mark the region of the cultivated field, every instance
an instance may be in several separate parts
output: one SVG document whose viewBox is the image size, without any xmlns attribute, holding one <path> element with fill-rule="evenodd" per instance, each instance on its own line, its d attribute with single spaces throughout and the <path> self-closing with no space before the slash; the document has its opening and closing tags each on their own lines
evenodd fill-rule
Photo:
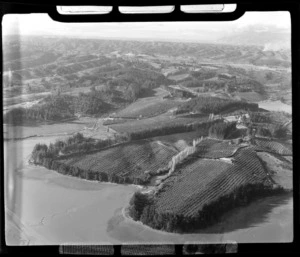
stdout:
<svg viewBox="0 0 300 257">
<path fill-rule="evenodd" d="M 229 168 L 230 164 L 220 161 L 215 161 L 198 159 L 194 162 L 181 168 L 173 173 L 170 177 L 165 180 L 164 185 L 160 192 L 157 196 L 157 200 L 155 204 L 157 212 L 161 213 L 170 212 L 179 215 L 183 215 L 185 216 L 195 214 L 199 211 L 204 203 L 203 199 L 201 197 L 205 188 L 207 188 L 208 184 Z"/>
<path fill-rule="evenodd" d="M 290 156 L 293 154 L 292 151 L 292 144 L 285 143 L 273 140 L 271 140 L 267 138 L 256 138 L 255 141 L 255 145 L 256 143 L 255 149 L 259 151 L 263 151 L 270 152 L 282 155 Z"/>
<path fill-rule="evenodd" d="M 112 176 L 117 176 L 118 182 L 122 183 L 138 183 L 138 180 L 143 178 L 148 172 L 154 172 L 160 168 L 166 166 L 176 151 L 155 141 L 140 140 L 135 142 L 122 144 L 103 150 L 90 153 L 84 155 L 80 154 L 75 154 L 71 156 L 62 157 L 58 159 L 58 162 L 63 163 L 70 167 L 75 167 L 93 174 L 95 180 L 105 180 L 104 177 L 107 177 L 106 181 L 112 181 L 108 178 Z M 102 175 L 102 179 L 98 177 Z"/>
<path fill-rule="evenodd" d="M 199 159 L 182 167 L 177 170 L 168 178 L 167 178 L 161 191 L 157 196 L 155 206 L 158 213 L 166 213 L 170 212 L 176 215 L 182 215 L 185 217 L 190 217 L 197 216 L 201 212 L 205 205 L 210 204 L 225 196 L 233 193 L 240 187 L 252 184 L 263 184 L 268 182 L 268 176 L 256 155 L 254 151 L 247 149 L 243 149 L 236 154 L 234 164 L 230 164 L 219 160 L 211 160 Z"/>
</svg>

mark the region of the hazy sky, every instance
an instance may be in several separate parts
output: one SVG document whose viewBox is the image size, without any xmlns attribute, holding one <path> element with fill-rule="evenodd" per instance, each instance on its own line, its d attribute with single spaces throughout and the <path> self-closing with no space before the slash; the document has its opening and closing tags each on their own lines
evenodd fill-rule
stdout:
<svg viewBox="0 0 300 257">
<path fill-rule="evenodd" d="M 62 23 L 54 21 L 46 14 L 11 14 L 3 16 L 2 27 L 4 35 L 12 34 L 37 35 L 60 35 L 76 37 L 95 38 L 134 38 L 160 40 L 184 40 L 207 41 L 212 41 L 224 36 L 235 30 L 251 25 L 256 25 L 262 28 L 267 25 L 273 25 L 281 29 L 290 29 L 290 16 L 289 12 L 246 12 L 239 20 L 224 22 L 158 22 L 136 23 L 83 23 L 79 24 L 75 23 Z"/>
</svg>

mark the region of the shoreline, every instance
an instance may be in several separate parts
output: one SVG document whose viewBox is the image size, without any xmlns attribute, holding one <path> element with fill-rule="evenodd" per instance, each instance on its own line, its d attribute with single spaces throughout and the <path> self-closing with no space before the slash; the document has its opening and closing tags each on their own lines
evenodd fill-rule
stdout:
<svg viewBox="0 0 300 257">
<path fill-rule="evenodd" d="M 146 225 L 139 221 L 134 221 L 131 217 L 127 215 L 127 211 L 128 206 L 122 208 L 112 219 L 119 217 L 120 214 L 123 219 L 120 223 L 115 226 L 111 235 L 118 240 L 122 241 L 124 240 L 128 243 L 144 243 L 144 241 L 128 240 L 124 233 L 129 227 L 131 232 L 130 237 L 136 233 L 143 233 L 147 239 L 147 235 L 153 235 L 149 241 L 149 242 L 154 243 L 162 242 L 166 244 L 170 243 L 174 244 L 188 242 L 223 243 L 232 240 L 241 243 L 251 242 L 256 243 L 261 242 L 259 239 L 255 241 L 254 234 L 262 238 L 262 242 L 269 243 L 274 241 L 283 242 L 292 242 L 293 232 L 290 234 L 284 234 L 283 238 L 280 234 L 273 234 L 276 239 L 275 240 L 264 238 L 264 230 L 273 228 L 280 229 L 281 233 L 285 232 L 279 223 L 277 213 L 286 212 L 291 208 L 290 205 L 293 201 L 293 193 L 284 193 L 286 194 L 265 197 L 254 201 L 247 206 L 243 206 L 237 207 L 225 213 L 217 223 L 205 229 L 196 230 L 194 233 L 175 233 L 154 229 Z M 276 216 L 271 214 L 276 213 Z M 247 216 L 250 215 L 250 220 Z M 289 219 L 290 221 L 294 219 Z M 292 225 L 292 223 L 287 223 Z"/>
<path fill-rule="evenodd" d="M 193 230 L 193 226 L 197 226 L 197 229 L 202 230 L 215 225 L 226 212 L 224 205 L 220 216 L 214 214 L 212 219 L 207 217 L 207 220 L 201 218 L 204 214 L 204 217 L 211 215 L 210 211 L 223 201 L 225 201 L 228 206 L 232 206 L 233 208 L 251 204 L 252 202 L 260 199 L 260 197 L 252 197 L 251 194 L 254 193 L 262 194 L 263 197 L 274 196 L 293 191 L 291 190 L 287 190 L 275 183 L 267 185 L 261 182 L 253 184 L 249 183 L 237 188 L 234 192 L 216 199 L 215 201 L 207 205 L 205 211 L 201 209 L 195 217 L 190 218 L 185 221 L 186 218 L 182 215 L 178 217 L 176 213 L 174 218 L 180 218 L 178 225 L 174 225 L 171 229 L 162 224 L 161 218 L 165 215 L 171 220 L 168 224 L 173 221 L 174 213 L 158 213 L 154 212 L 159 218 L 154 218 L 154 222 L 158 219 L 160 220 L 159 225 L 147 225 L 153 223 L 152 219 L 147 217 L 146 224 L 140 223 L 149 227 L 153 226 L 155 230 L 166 230 L 166 232 L 172 232 L 176 234 L 184 234 Z M 110 175 L 106 172 L 102 172 L 106 175 L 104 180 L 101 172 L 95 176 L 95 172 L 93 171 L 81 169 L 76 170 L 76 166 L 69 166 L 59 162 L 59 161 L 49 158 L 49 164 L 44 164 L 44 161 L 37 164 L 31 163 L 35 166 L 41 166 L 49 170 L 53 170 L 57 173 L 71 177 L 75 177 L 79 180 L 93 181 L 95 183 L 102 183 L 116 185 L 133 185 L 141 191 L 147 190 L 148 186 L 136 185 L 135 180 L 128 182 L 126 178 L 121 179 L 116 175 Z M 122 211 L 124 217 L 130 217 L 128 213 L 128 207 Z M 154 204 L 149 204 L 148 202 L 149 207 L 154 208 Z M 206 226 L 206 222 L 210 223 Z M 187 225 L 187 229 L 183 227 Z"/>
<path fill-rule="evenodd" d="M 227 226 L 227 222 L 225 217 L 225 223 L 222 218 L 222 220 L 213 226 L 216 227 L 221 231 L 213 232 L 204 230 L 196 231 L 193 233 L 172 233 L 161 230 L 154 229 L 146 225 L 139 221 L 134 221 L 131 217 L 127 215 L 127 210 L 129 206 L 130 195 L 135 192 L 129 193 L 133 190 L 127 190 L 128 193 L 126 199 L 123 199 L 122 204 L 123 205 L 116 214 L 116 216 L 112 215 L 107 216 L 108 220 L 121 216 L 125 219 L 123 220 L 113 228 L 112 233 L 108 232 L 107 236 L 112 237 L 112 240 L 117 240 L 123 243 L 139 243 L 143 244 L 145 242 L 159 242 L 163 241 L 165 245 L 166 242 L 175 243 L 181 240 L 189 241 L 190 239 L 194 241 L 207 242 L 218 242 L 232 238 L 231 232 L 223 232 L 222 229 Z M 265 207 L 276 210 L 277 206 L 281 209 L 286 209 L 285 207 L 281 207 L 284 202 L 276 203 L 279 200 L 275 200 L 275 205 L 273 199 L 277 199 L 286 198 L 289 202 L 292 197 L 292 193 L 291 193 L 285 197 L 280 196 L 278 197 L 276 196 L 266 197 L 254 202 L 249 206 L 237 208 L 224 215 L 229 217 L 229 227 L 231 226 L 230 222 L 236 225 L 236 223 L 240 223 L 240 221 L 233 221 L 235 216 L 237 217 L 244 216 L 239 213 L 246 213 L 250 211 L 255 215 L 255 212 L 259 209 L 259 213 L 263 212 L 262 214 L 256 215 L 259 220 L 261 216 L 264 217 L 264 211 Z M 108 190 L 113 192 L 117 189 L 123 191 L 124 190 L 119 188 L 120 184 L 103 182 L 97 182 L 79 178 L 75 177 L 69 178 L 73 176 L 65 176 L 55 173 L 60 176 L 56 176 L 59 180 L 64 177 L 68 179 L 64 182 L 71 183 L 73 182 L 66 182 L 74 180 L 76 184 L 82 182 L 88 186 L 100 184 L 106 187 L 107 186 Z M 247 237 L 248 229 L 252 229 L 252 225 L 245 224 L 245 226 L 242 221 L 242 227 L 244 236 Z M 90 213 L 91 211 L 92 205 L 89 205 L 88 209 L 85 208 L 85 212 Z M 80 207 L 79 208 L 76 215 L 83 215 L 80 213 L 84 210 Z M 32 241 L 28 243 L 31 245 L 37 245 L 42 244 L 39 242 L 35 243 Z M 55 236 L 55 234 L 50 234 L 46 230 L 46 236 Z M 266 222 L 261 220 L 258 224 L 262 223 L 265 227 Z M 235 234 L 240 234 L 236 228 L 233 232 Z M 141 236 L 133 234 L 137 232 L 142 232 Z M 94 192 L 101 198 L 102 191 L 98 193 Z M 48 226 L 55 226 L 56 222 L 54 219 L 54 223 Z M 128 230 L 129 240 L 125 236 Z M 253 212 L 251 208 L 255 208 L 257 210 Z M 58 183 L 60 187 L 63 187 L 63 184 Z M 65 216 L 61 219 L 66 219 L 69 217 Z M 43 184 L 44 179 L 42 177 L 41 183 Z M 161 240 L 156 240 L 156 237 L 161 238 Z M 48 239 L 47 244 L 52 244 Z M 97 208 L 101 209 L 101 206 L 97 205 Z M 103 228 L 107 228 L 106 222 Z M 263 232 L 263 226 L 259 231 Z M 39 232 L 43 234 L 44 229 Z M 285 239 L 285 240 L 289 240 L 290 236 Z M 136 189 L 138 186 L 133 185 Z M 100 232 L 104 229 L 100 228 Z M 96 221 L 91 220 L 92 223 Z M 52 173 L 49 169 L 48 172 Z M 125 188 L 131 188 L 129 187 L 122 187 Z M 103 231 L 98 233 L 104 233 Z M 88 241 L 83 241 L 86 243 Z M 53 184 L 56 185 L 56 182 Z M 39 174 L 37 170 L 37 174 Z"/>
</svg>

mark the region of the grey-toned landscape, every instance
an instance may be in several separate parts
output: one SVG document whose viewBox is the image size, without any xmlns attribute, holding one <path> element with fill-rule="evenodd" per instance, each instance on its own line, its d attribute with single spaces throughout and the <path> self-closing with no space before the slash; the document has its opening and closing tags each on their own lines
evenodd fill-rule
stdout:
<svg viewBox="0 0 300 257">
<path fill-rule="evenodd" d="M 67 24 L 57 23 L 44 15 L 10 15 L 3 19 L 3 100 L 5 180 L 6 241 L 8 245 L 50 245 L 68 243 L 103 244 L 138 243 L 235 242 L 291 242 L 293 238 L 293 190 L 292 183 L 293 165 L 290 25 L 287 13 L 270 13 L 267 19 L 257 13 L 254 20 L 247 15 L 222 27 L 221 23 L 198 23 L 194 22 L 162 23 Z M 275 18 L 283 23 L 269 23 Z M 42 25 L 31 26 L 40 20 Z"/>
</svg>

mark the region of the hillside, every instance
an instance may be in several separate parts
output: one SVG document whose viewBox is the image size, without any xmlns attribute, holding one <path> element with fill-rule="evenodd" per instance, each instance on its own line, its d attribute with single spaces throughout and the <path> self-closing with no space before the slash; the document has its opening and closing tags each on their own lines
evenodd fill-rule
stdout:
<svg viewBox="0 0 300 257">
<path fill-rule="evenodd" d="M 243 148 L 236 152 L 231 160 L 221 159 L 229 156 L 225 153 L 222 155 L 220 151 L 217 156 L 213 154 L 213 159 L 210 159 L 212 154 L 211 150 L 207 149 L 210 153 L 205 159 L 190 158 L 177 167 L 175 171 L 163 181 L 157 193 L 153 194 L 136 195 L 131 203 L 130 210 L 134 219 L 140 220 L 144 223 L 154 228 L 165 230 L 171 232 L 191 232 L 197 229 L 206 227 L 216 222 L 223 213 L 234 207 L 244 205 L 256 198 L 282 191 L 285 184 L 277 177 L 274 181 L 272 176 L 263 166 L 255 151 L 250 148 Z M 145 198 L 145 204 L 137 210 L 136 207 L 139 198 Z M 283 179 L 283 173 L 275 174 Z"/>
<path fill-rule="evenodd" d="M 91 150 L 86 153 L 81 152 L 54 157 L 45 162 L 38 159 L 34 158 L 35 163 L 44 165 L 48 168 L 57 171 L 62 174 L 80 177 L 86 179 L 99 181 L 132 184 L 144 184 L 149 183 L 150 176 L 149 173 L 154 173 L 162 167 L 166 166 L 172 157 L 177 151 L 156 141 L 141 140 L 136 142 L 122 143 L 118 145 L 106 148 L 102 150 Z"/>
<path fill-rule="evenodd" d="M 223 44 L 244 45 L 253 45 L 264 46 L 266 51 L 273 50 L 286 50 L 290 49 L 290 37 L 291 33 L 288 29 L 284 29 L 269 25 L 251 25 L 253 26 L 248 26 L 237 29 L 229 34 L 229 35 L 218 40 L 220 42 Z"/>
</svg>

